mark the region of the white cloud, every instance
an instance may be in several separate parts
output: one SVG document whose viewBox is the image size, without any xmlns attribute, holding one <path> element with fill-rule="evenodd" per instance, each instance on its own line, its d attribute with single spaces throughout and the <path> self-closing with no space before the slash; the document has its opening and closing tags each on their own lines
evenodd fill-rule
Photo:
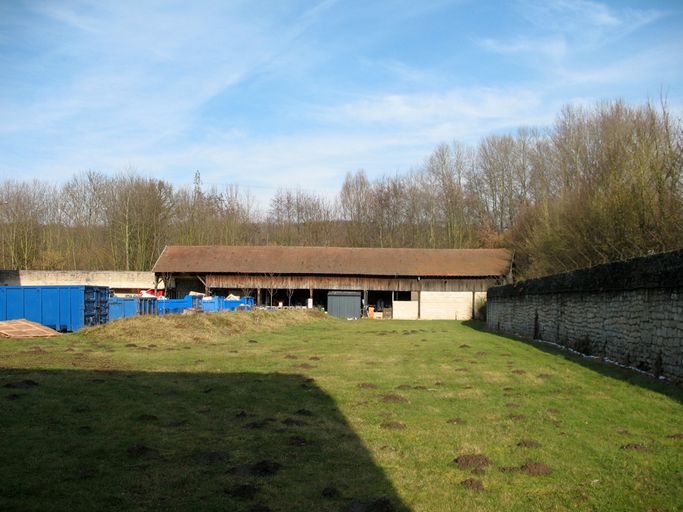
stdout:
<svg viewBox="0 0 683 512">
<path fill-rule="evenodd" d="M 409 125 L 415 127 L 437 123 L 444 120 L 459 119 L 474 121 L 485 119 L 504 119 L 527 112 L 539 106 L 541 98 L 534 92 L 530 90 L 512 88 L 508 89 L 484 87 L 480 88 L 460 88 L 441 93 L 392 94 L 369 97 L 343 105 L 319 109 L 317 115 L 326 122 L 347 123 L 364 123 Z"/>
<path fill-rule="evenodd" d="M 558 34 L 563 34 L 571 39 L 573 45 L 588 47 L 616 41 L 663 16 L 664 12 L 654 9 L 613 8 L 604 3 L 585 0 L 522 0 L 519 4 L 519 8 L 522 15 L 542 32 L 552 32 Z"/>
<path fill-rule="evenodd" d="M 560 37 L 544 38 L 539 38 L 519 37 L 509 40 L 500 40 L 489 38 L 480 40 L 478 43 L 481 48 L 491 52 L 505 55 L 532 54 L 555 59 L 560 59 L 567 55 L 568 48 L 564 37 Z"/>
</svg>

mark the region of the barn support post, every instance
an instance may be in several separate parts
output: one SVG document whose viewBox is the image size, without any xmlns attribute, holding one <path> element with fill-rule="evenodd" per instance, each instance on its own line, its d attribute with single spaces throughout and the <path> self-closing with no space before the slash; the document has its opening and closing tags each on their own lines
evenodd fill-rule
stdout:
<svg viewBox="0 0 683 512">
<path fill-rule="evenodd" d="M 261 305 L 261 288 L 257 288 L 257 296 L 256 305 L 259 306 Z"/>
</svg>

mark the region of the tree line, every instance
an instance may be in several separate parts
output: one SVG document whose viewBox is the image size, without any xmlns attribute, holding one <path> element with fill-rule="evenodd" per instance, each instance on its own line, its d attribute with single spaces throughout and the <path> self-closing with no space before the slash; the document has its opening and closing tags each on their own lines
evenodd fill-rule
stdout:
<svg viewBox="0 0 683 512">
<path fill-rule="evenodd" d="M 622 101 L 600 102 L 592 107 L 566 106 L 547 129 L 520 128 L 514 134 L 485 136 L 477 145 L 440 143 L 422 164 L 407 172 L 370 179 L 363 170 L 348 173 L 334 198 L 305 190 L 279 189 L 264 208 L 237 185 L 204 187 L 197 171 L 192 184 L 177 187 L 166 181 L 144 176 L 130 169 L 111 176 L 93 171 L 78 173 L 59 186 L 39 181 L 3 180 L 0 184 L 0 269 L 96 269 L 149 270 L 166 244 L 214 245 L 258 245 L 265 244 L 376 247 L 474 248 L 479 247 L 508 247 L 514 250 L 518 273 L 528 278 L 683 247 L 683 123 L 671 113 L 665 101 L 632 106 Z"/>
</svg>

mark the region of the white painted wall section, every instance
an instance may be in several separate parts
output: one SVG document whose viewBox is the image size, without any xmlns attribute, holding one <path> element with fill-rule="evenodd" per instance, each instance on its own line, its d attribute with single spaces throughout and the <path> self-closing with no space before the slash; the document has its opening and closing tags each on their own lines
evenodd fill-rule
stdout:
<svg viewBox="0 0 683 512">
<path fill-rule="evenodd" d="M 472 319 L 473 292 L 429 292 L 423 291 L 420 295 L 420 319 L 433 319 L 468 320 Z"/>
<path fill-rule="evenodd" d="M 412 320 L 418 319 L 418 301 L 393 301 L 393 307 L 392 311 L 393 319 Z"/>
</svg>

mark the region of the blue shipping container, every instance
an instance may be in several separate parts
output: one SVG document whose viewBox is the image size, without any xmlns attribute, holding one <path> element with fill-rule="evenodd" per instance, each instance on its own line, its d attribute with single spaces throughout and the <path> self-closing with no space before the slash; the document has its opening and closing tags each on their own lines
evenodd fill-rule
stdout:
<svg viewBox="0 0 683 512">
<path fill-rule="evenodd" d="M 83 327 L 102 324 L 108 321 L 109 287 L 83 286 L 2 286 L 0 290 L 0 320 L 25 319 L 39 323 L 59 331 L 77 331 Z"/>
<path fill-rule="evenodd" d="M 157 314 L 157 298 L 145 297 L 109 297 L 109 320 L 114 320 L 133 316 L 144 315 L 153 315 Z"/>
<path fill-rule="evenodd" d="M 110 297 L 109 300 L 109 320 L 114 320 L 138 315 L 138 310 L 137 297 L 128 298 Z"/>
</svg>

